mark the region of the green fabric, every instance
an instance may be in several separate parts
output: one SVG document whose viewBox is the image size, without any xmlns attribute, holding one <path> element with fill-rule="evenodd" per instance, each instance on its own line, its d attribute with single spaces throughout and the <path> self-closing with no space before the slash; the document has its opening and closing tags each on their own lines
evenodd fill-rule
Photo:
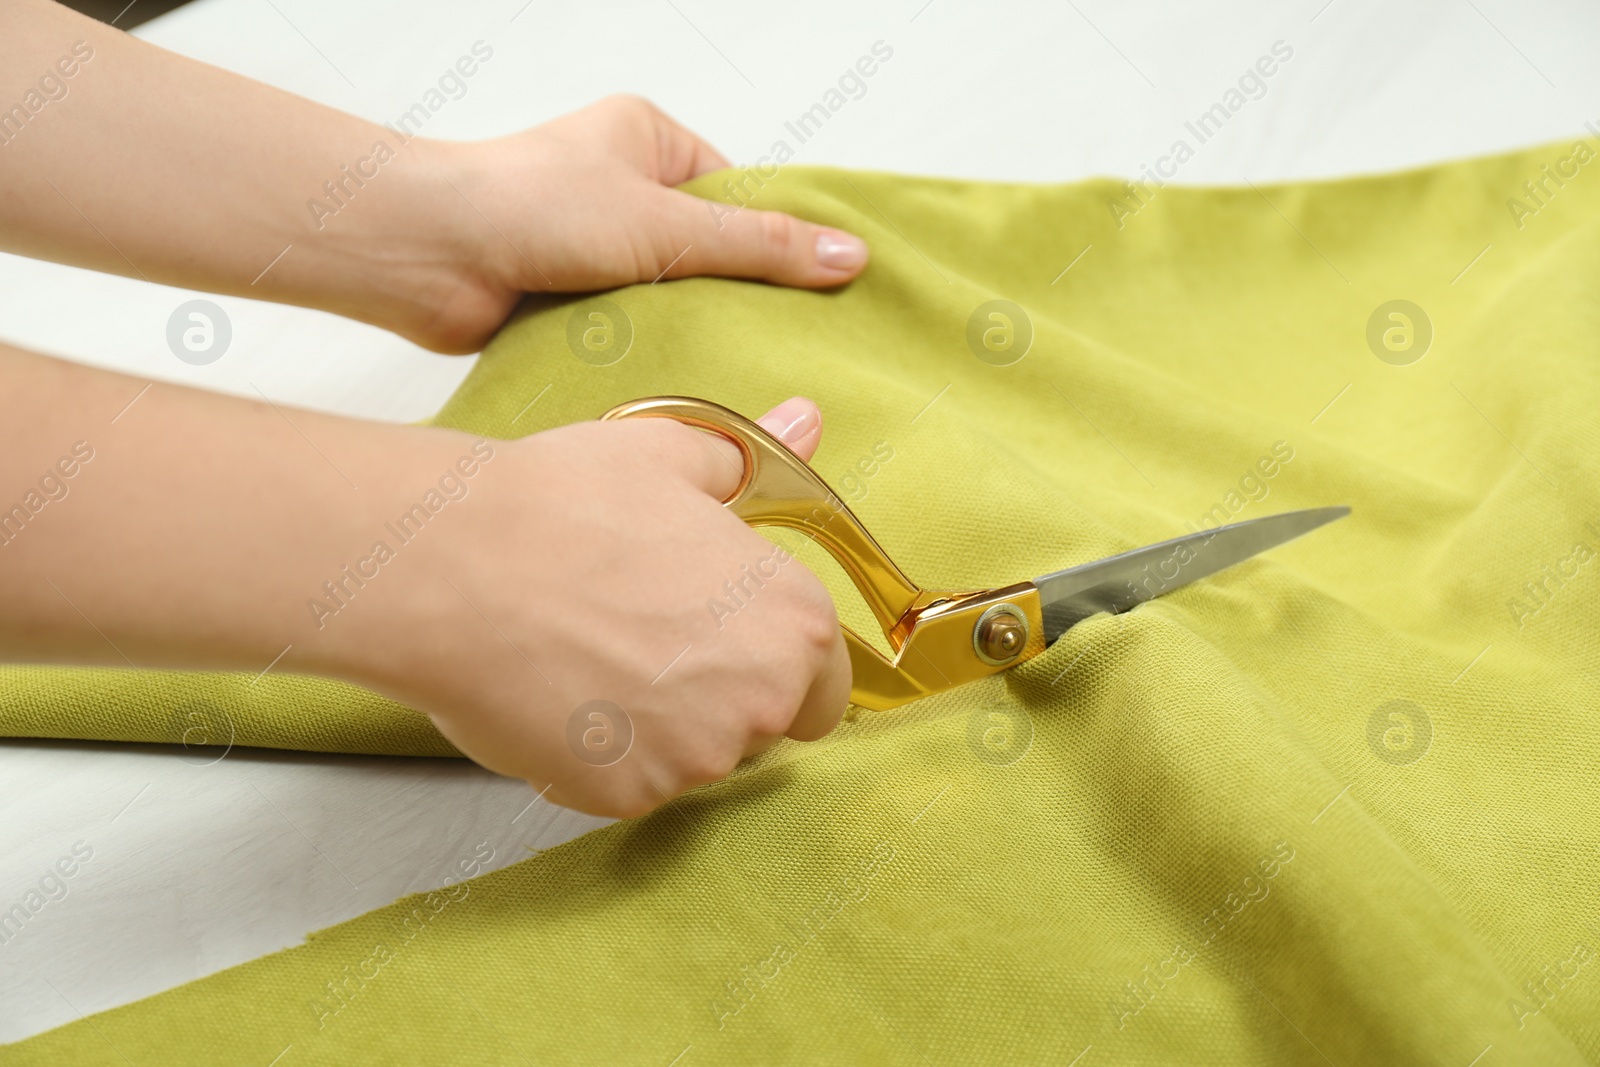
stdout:
<svg viewBox="0 0 1600 1067">
<path fill-rule="evenodd" d="M 576 300 L 533 307 L 499 337 L 437 421 L 498 437 L 591 417 L 624 398 L 672 392 L 702 395 L 752 415 L 796 392 L 820 401 L 827 426 L 817 463 L 912 577 L 947 587 L 1002 583 L 1178 534 L 1191 524 L 1346 502 L 1354 515 L 1258 560 L 1117 617 L 1094 617 L 1018 670 L 892 713 L 861 713 L 821 744 L 780 747 L 718 785 L 432 898 L 414 898 L 315 935 L 308 943 L 6 1049 L 6 1063 L 241 1062 L 322 1063 L 886 1063 L 1571 1064 L 1600 1062 L 1600 501 L 1599 180 L 1562 145 L 1382 178 L 1244 189 L 1130 191 L 1111 181 L 1038 188 L 787 168 L 755 201 L 863 233 L 875 258 L 858 283 L 828 294 L 709 279 L 631 288 L 607 296 L 632 321 L 631 349 L 610 367 L 574 358 L 590 306 Z M 321 747 L 432 751 L 406 713 L 367 700 L 339 735 L 308 702 L 348 691 L 294 686 L 231 703 L 241 736 Z M 10 673 L 7 717 L 42 733 L 145 737 L 151 698 L 129 680 L 86 721 L 49 689 L 89 675 Z M 980 360 L 966 340 L 973 311 L 998 298 L 1025 307 L 1034 337 L 1021 361 Z M 1395 298 L 1426 309 L 1432 346 L 1398 353 L 1368 343 L 1369 318 Z M 864 609 L 829 567 L 843 614 L 865 623 Z"/>
<path fill-rule="evenodd" d="M 389 755 L 460 756 L 459 752 L 436 731 L 427 716 L 369 691 L 340 682 L 272 672 L 261 675 L 0 664 L 0 736 L 144 742 L 180 745 L 200 756 L 232 746 Z"/>
</svg>

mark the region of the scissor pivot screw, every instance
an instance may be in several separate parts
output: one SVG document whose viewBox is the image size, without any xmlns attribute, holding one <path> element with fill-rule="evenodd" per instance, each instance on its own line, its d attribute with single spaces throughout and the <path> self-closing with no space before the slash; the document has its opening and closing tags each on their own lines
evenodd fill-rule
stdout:
<svg viewBox="0 0 1600 1067">
<path fill-rule="evenodd" d="M 1026 616 L 1015 604 L 1003 603 L 990 606 L 980 617 L 974 627 L 973 641 L 975 653 L 985 663 L 994 666 L 1003 665 L 1017 658 L 1026 647 L 1029 634 L 1029 628 Z"/>
</svg>

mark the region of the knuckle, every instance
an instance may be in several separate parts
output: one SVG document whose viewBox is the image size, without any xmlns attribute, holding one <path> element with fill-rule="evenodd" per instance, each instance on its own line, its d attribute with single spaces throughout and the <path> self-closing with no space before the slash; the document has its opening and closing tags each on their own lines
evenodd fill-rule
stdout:
<svg viewBox="0 0 1600 1067">
<path fill-rule="evenodd" d="M 633 434 L 657 448 L 669 449 L 680 448 L 694 441 L 693 435 L 699 432 L 673 418 L 635 417 L 615 421 L 614 425 L 629 427 L 627 433 Z"/>
<path fill-rule="evenodd" d="M 654 104 L 644 97 L 634 93 L 615 93 L 605 97 L 599 102 L 604 106 L 620 113 L 643 114 L 650 114 L 656 111 Z"/>
<path fill-rule="evenodd" d="M 748 717 L 747 725 L 753 738 L 771 738 L 783 735 L 790 726 L 798 706 L 798 698 L 778 698 L 774 697 L 760 701 Z"/>
<path fill-rule="evenodd" d="M 699 462 L 702 458 L 699 450 L 704 447 L 698 440 L 700 432 L 673 419 L 665 418 L 642 417 L 618 420 L 613 423 L 596 424 L 615 428 L 609 442 L 626 458 L 636 463 L 644 458 L 655 464 L 664 464 L 672 469 L 680 469 L 684 463 Z"/>
<path fill-rule="evenodd" d="M 679 772 L 687 788 L 719 781 L 726 777 L 738 764 L 740 753 L 731 746 L 707 746 L 699 747 L 684 757 L 680 763 Z"/>
<path fill-rule="evenodd" d="M 635 795 L 606 798 L 596 806 L 595 814 L 618 819 L 634 819 L 648 814 L 658 806 L 657 802 L 641 791 Z"/>
<path fill-rule="evenodd" d="M 837 615 L 831 600 L 819 585 L 818 594 L 808 598 L 808 602 L 802 606 L 794 623 L 794 632 L 801 646 L 813 661 L 825 659 L 832 651 L 835 645 L 841 638 Z"/>
<path fill-rule="evenodd" d="M 788 216 L 775 212 L 762 212 L 759 216 L 759 228 L 762 260 L 765 268 L 772 269 L 787 263 L 794 254 L 798 238 L 797 231 L 798 225 Z"/>
</svg>

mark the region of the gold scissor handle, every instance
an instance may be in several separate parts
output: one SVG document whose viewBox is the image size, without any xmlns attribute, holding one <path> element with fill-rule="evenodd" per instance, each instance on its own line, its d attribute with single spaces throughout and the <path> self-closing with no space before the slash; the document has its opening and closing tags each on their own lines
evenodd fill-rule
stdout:
<svg viewBox="0 0 1600 1067">
<path fill-rule="evenodd" d="M 668 396 L 635 400 L 610 409 L 600 418 L 666 417 L 721 435 L 738 446 L 745 460 L 739 488 L 723 503 L 749 525 L 791 527 L 818 542 L 845 570 L 873 612 L 896 655 L 892 662 L 848 628 L 843 628 L 853 670 L 852 702 L 878 711 L 1009 668 L 1044 649 L 1038 590 L 1028 582 L 998 590 L 967 592 L 926 590 L 909 580 L 844 503 L 808 465 L 756 423 L 720 405 L 699 398 Z"/>
</svg>

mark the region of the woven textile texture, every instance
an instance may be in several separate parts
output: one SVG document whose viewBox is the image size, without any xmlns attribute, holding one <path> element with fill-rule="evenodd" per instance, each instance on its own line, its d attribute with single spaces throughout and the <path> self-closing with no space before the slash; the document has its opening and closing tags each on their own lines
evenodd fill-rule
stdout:
<svg viewBox="0 0 1600 1067">
<path fill-rule="evenodd" d="M 752 415 L 795 393 L 820 401 L 826 429 L 816 465 L 913 578 L 949 588 L 1002 584 L 1228 520 L 1342 502 L 1354 515 L 1239 567 L 1115 617 L 1095 616 L 1020 669 L 889 713 L 860 712 L 822 743 L 778 747 L 721 783 L 503 870 L 314 934 L 308 943 L 2 1050 L 4 1063 L 898 1064 L 1586 1064 L 1600 1062 L 1600 232 L 1600 170 L 1586 141 L 1370 179 L 1229 189 L 1007 186 L 795 168 L 743 186 L 758 207 L 793 211 L 865 235 L 875 258 L 855 285 L 825 294 L 713 279 L 676 282 L 530 306 L 494 343 L 437 422 L 500 438 L 592 417 L 623 399 L 668 392 L 703 396 Z M 241 744 L 447 755 L 414 712 L 325 683 L 17 668 L 4 672 L 4 727 L 13 734 L 166 740 L 185 700 L 223 709 Z M 788 538 L 829 582 L 846 621 L 872 628 L 841 572 Z M 737 210 L 722 173 L 691 187 Z"/>
</svg>

